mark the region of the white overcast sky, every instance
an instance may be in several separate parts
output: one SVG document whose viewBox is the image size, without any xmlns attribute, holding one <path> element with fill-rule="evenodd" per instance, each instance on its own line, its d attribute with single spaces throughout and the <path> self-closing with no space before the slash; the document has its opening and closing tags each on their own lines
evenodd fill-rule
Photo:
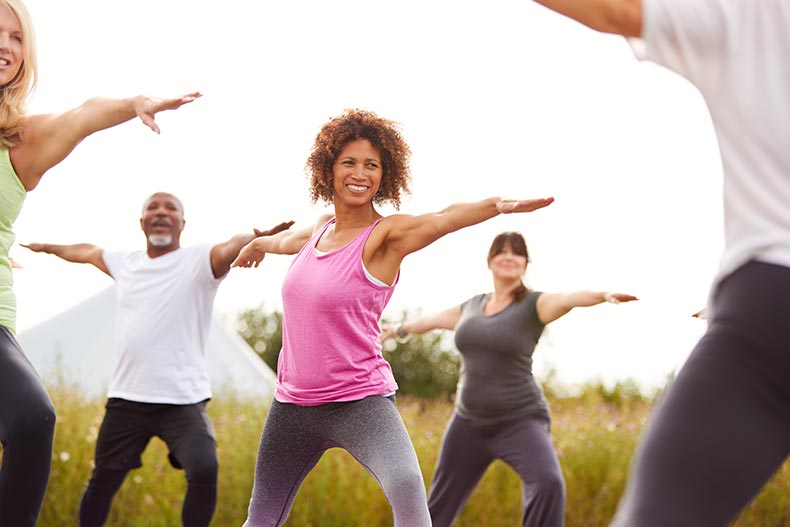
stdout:
<svg viewBox="0 0 790 527">
<path fill-rule="evenodd" d="M 137 249 L 145 245 L 138 221 L 143 199 L 156 190 L 170 191 L 183 198 L 187 222 L 182 244 L 217 243 L 237 233 L 283 221 L 311 222 L 323 209 L 310 203 L 303 165 L 320 125 L 346 108 L 361 107 L 400 122 L 412 150 L 413 195 L 403 202 L 402 213 L 423 213 L 454 203 L 499 195 L 511 198 L 556 197 L 554 205 L 535 214 L 504 216 L 451 235 L 404 261 L 400 283 L 384 316 L 398 317 L 403 309 L 433 311 L 449 307 L 493 286 L 484 260 L 492 237 L 504 229 L 524 232 L 533 258 L 526 276 L 531 288 L 552 292 L 579 289 L 613 290 L 637 295 L 641 302 L 576 310 L 550 326 L 535 357 L 538 375 L 553 367 L 565 382 L 633 380 L 654 387 L 682 363 L 705 327 L 690 315 L 704 305 L 722 246 L 721 169 L 713 129 L 703 101 L 693 85 L 658 66 L 637 62 L 623 38 L 599 34 L 525 0 L 459 1 L 360 1 L 138 0 L 28 0 L 39 41 L 40 83 L 29 109 L 35 113 L 64 111 L 92 96 L 175 95 L 199 90 L 205 97 L 177 111 L 159 115 L 160 137 L 135 121 L 86 139 L 69 158 L 51 170 L 28 198 L 16 224 L 17 242 L 92 243 L 111 249 Z M 20 332 L 74 305 L 112 284 L 97 270 L 30 253 L 17 245 L 10 252 L 25 268 L 15 273 Z M 250 307 L 280 308 L 279 288 L 290 257 L 269 256 L 257 270 L 233 270 L 220 289 L 214 308 L 226 318 Z"/>
</svg>

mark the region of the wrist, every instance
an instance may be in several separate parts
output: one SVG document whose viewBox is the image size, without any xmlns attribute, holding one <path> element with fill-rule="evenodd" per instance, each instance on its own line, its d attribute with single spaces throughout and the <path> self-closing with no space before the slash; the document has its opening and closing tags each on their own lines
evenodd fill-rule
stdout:
<svg viewBox="0 0 790 527">
<path fill-rule="evenodd" d="M 404 329 L 403 324 L 399 324 L 395 331 L 395 339 L 400 343 L 404 343 L 409 340 L 410 333 Z"/>
</svg>

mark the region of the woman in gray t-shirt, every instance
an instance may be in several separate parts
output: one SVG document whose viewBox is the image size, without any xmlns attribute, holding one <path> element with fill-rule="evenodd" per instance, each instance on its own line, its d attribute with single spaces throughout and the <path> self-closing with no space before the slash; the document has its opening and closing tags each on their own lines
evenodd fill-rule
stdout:
<svg viewBox="0 0 790 527">
<path fill-rule="evenodd" d="M 423 333 L 436 329 L 455 330 L 455 343 L 462 357 L 462 367 L 457 391 L 455 412 L 446 428 L 428 500 L 434 527 L 450 527 L 490 463 L 499 458 L 510 466 L 521 476 L 524 488 L 523 526 L 562 527 L 565 502 L 565 487 L 558 460 L 551 441 L 549 410 L 539 386 L 532 375 L 532 354 L 545 326 L 577 307 L 593 306 L 605 302 L 617 303 L 637 300 L 634 296 L 616 293 L 585 291 L 562 293 L 543 293 L 527 289 L 522 280 L 529 259 L 525 240 L 520 233 L 506 232 L 495 237 L 488 254 L 488 264 L 494 280 L 494 292 L 476 296 L 447 310 L 385 329 L 382 338 L 405 337 L 410 333 Z"/>
</svg>

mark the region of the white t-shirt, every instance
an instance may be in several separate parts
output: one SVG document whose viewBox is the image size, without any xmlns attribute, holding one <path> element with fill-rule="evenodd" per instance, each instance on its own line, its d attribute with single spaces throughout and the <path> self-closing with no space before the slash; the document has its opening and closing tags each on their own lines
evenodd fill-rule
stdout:
<svg viewBox="0 0 790 527">
<path fill-rule="evenodd" d="M 224 277 L 214 278 L 210 261 L 211 245 L 202 245 L 186 248 L 181 248 L 156 258 L 149 258 L 145 251 L 125 252 L 104 251 L 103 260 L 117 284 L 116 299 L 116 333 L 118 361 L 114 376 L 109 387 L 108 396 L 149 403 L 194 404 L 212 396 L 206 365 L 205 344 L 210 324 L 214 299 L 218 287 Z"/>
<path fill-rule="evenodd" d="M 790 0 L 644 0 L 643 49 L 634 45 L 637 55 L 667 67 L 690 80 L 701 92 L 709 108 L 717 135 L 723 163 L 724 185 L 725 246 L 716 283 L 751 259 L 790 267 Z"/>
</svg>

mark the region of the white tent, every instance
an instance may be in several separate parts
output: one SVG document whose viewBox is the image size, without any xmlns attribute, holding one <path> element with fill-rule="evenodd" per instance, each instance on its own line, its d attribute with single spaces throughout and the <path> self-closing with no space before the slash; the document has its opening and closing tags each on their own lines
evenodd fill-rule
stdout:
<svg viewBox="0 0 790 527">
<path fill-rule="evenodd" d="M 74 382 L 87 397 L 100 397 L 105 395 L 116 364 L 114 336 L 115 304 L 115 286 L 111 286 L 96 295 L 60 314 L 30 329 L 20 333 L 17 338 L 26 354 L 45 382 L 61 376 L 68 382 Z M 224 390 L 234 390 L 238 395 L 271 399 L 276 379 L 274 372 L 260 359 L 238 333 L 228 327 L 215 316 L 212 321 L 207 341 L 207 363 L 213 390 L 220 393 Z"/>
</svg>

